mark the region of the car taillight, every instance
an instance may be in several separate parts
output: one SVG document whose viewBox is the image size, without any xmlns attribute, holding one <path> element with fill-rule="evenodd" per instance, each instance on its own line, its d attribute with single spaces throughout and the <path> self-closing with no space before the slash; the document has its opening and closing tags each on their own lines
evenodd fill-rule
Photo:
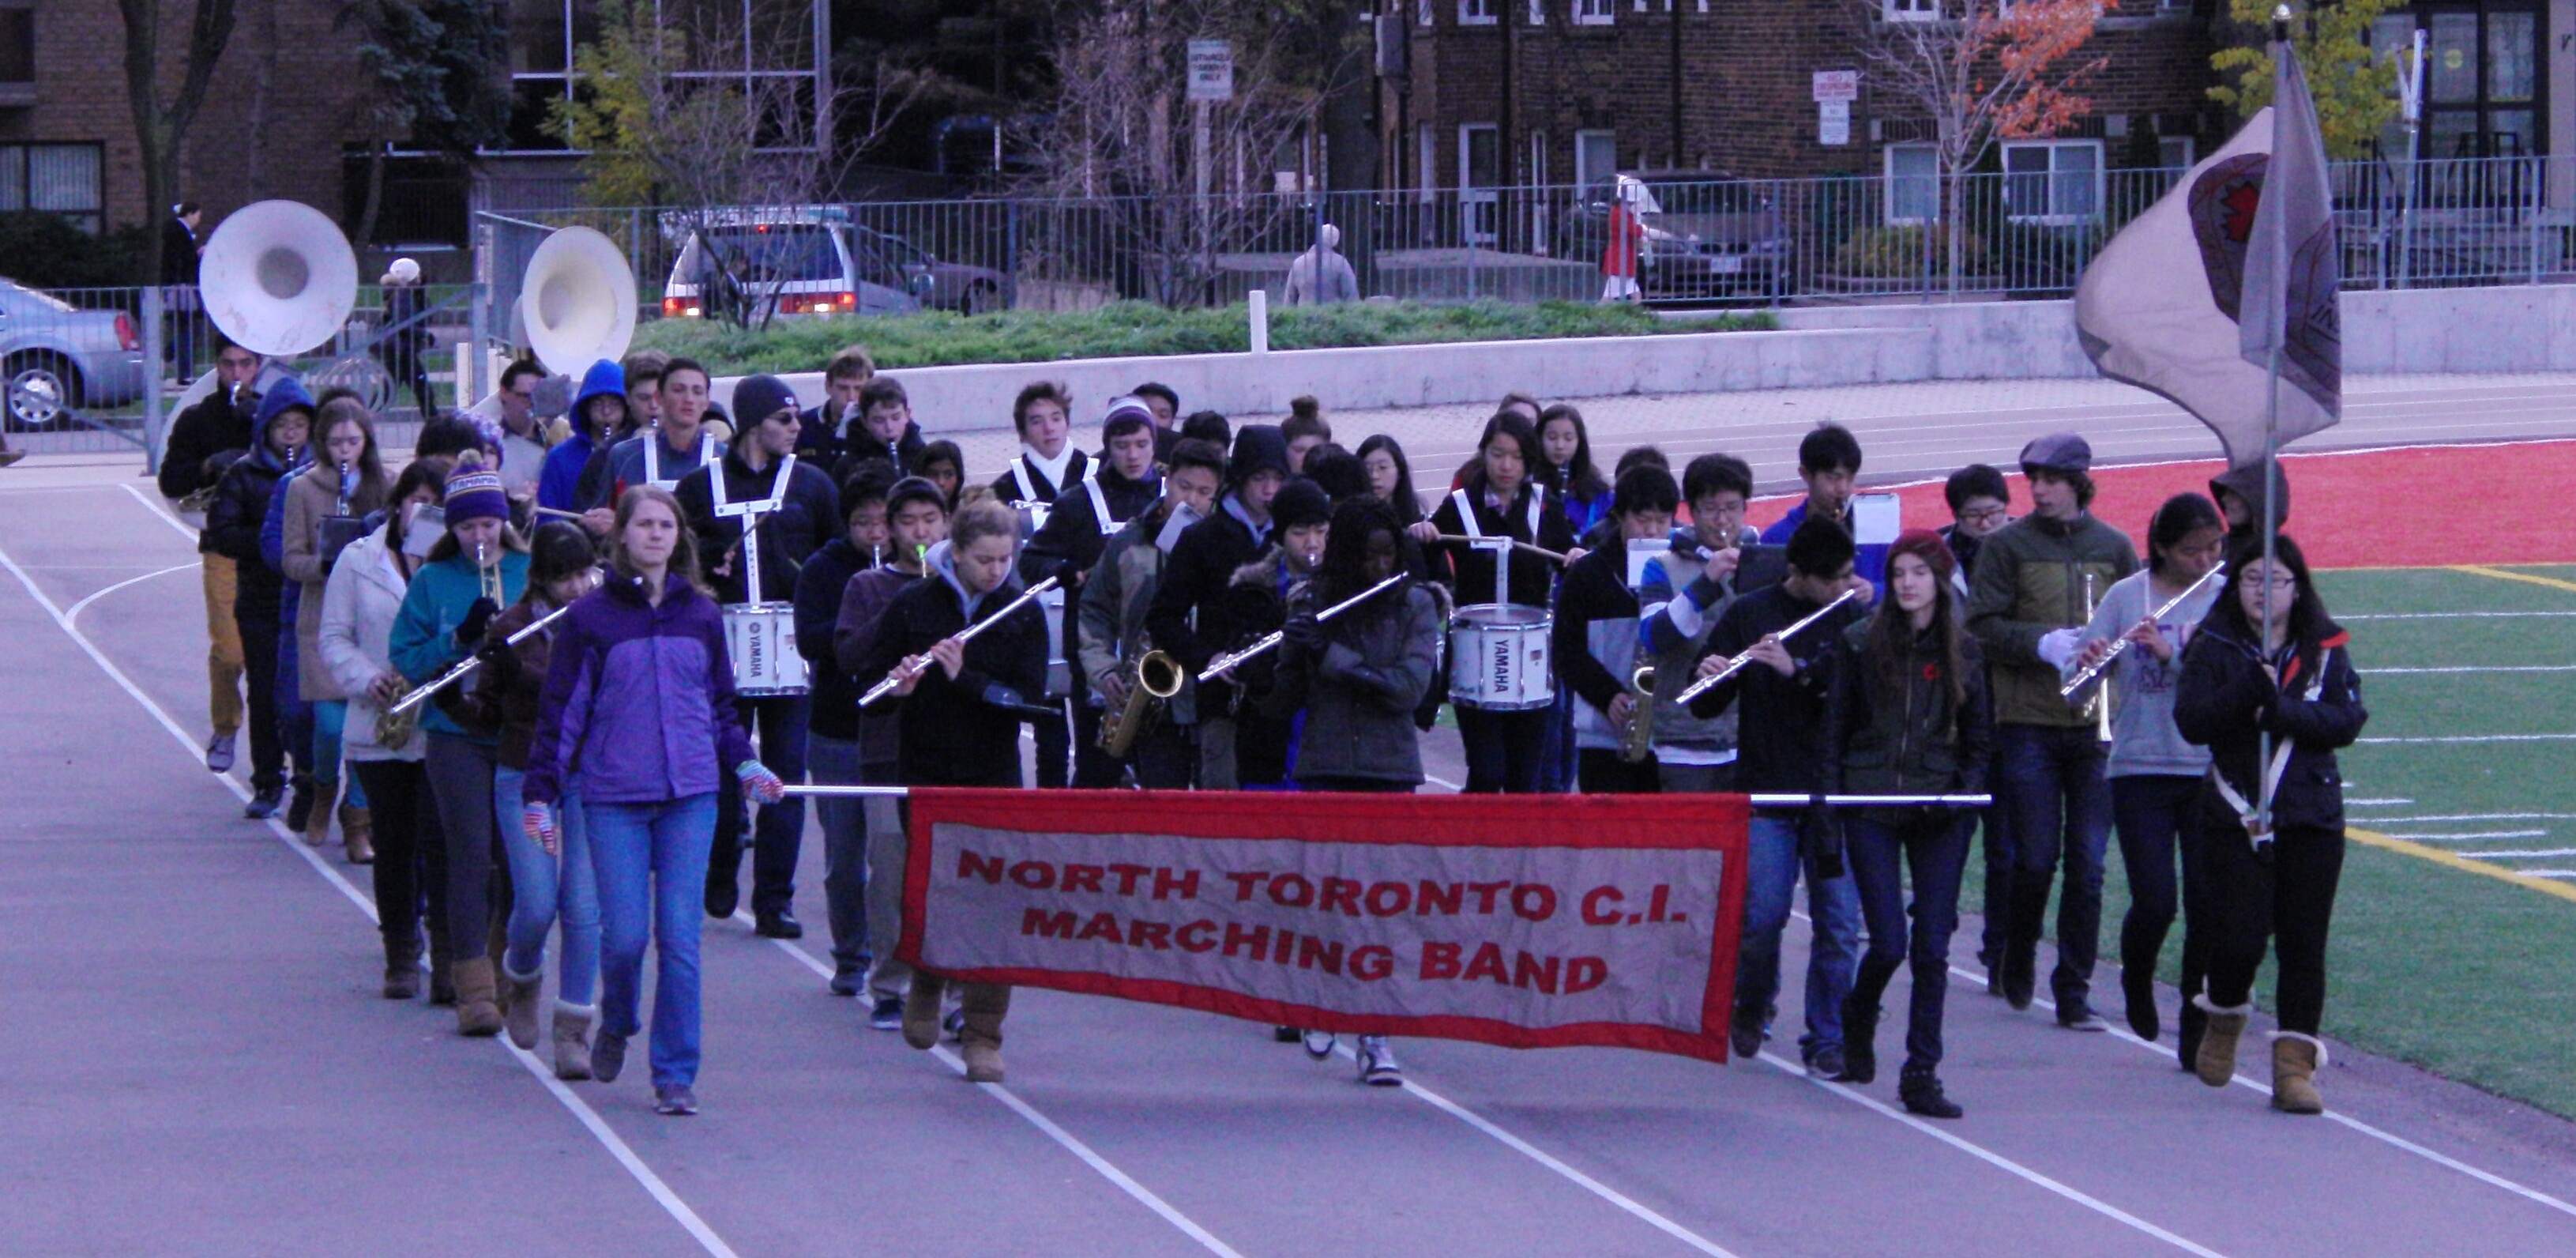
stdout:
<svg viewBox="0 0 2576 1258">
<path fill-rule="evenodd" d="M 666 296 L 662 303 L 662 313 L 665 318 L 690 318 L 703 317 L 703 307 L 697 302 L 687 298 Z"/>
<path fill-rule="evenodd" d="M 791 295 L 780 298 L 780 309 L 782 313 L 794 315 L 808 314 L 823 315 L 855 311 L 855 293 L 845 292 L 834 294 Z"/>
<path fill-rule="evenodd" d="M 121 348 L 127 351 L 139 350 L 141 346 L 135 323 L 130 315 L 124 312 L 120 312 L 116 315 L 115 324 L 116 331 Z"/>
</svg>

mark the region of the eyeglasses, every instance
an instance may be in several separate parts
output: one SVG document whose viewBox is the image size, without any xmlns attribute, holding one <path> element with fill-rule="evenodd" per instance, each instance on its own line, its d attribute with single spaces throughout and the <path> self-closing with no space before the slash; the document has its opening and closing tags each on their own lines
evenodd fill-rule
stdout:
<svg viewBox="0 0 2576 1258">
<path fill-rule="evenodd" d="M 1997 506 L 1992 508 L 1978 509 L 1961 512 L 1958 518 L 1963 522 L 1982 524 L 2001 519 L 2008 515 L 2008 507 Z"/>
</svg>

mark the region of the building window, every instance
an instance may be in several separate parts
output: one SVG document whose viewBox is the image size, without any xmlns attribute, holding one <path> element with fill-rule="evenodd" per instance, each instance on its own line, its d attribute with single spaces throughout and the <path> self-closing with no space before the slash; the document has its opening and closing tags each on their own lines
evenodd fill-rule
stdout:
<svg viewBox="0 0 2576 1258">
<path fill-rule="evenodd" d="M 1575 183 L 1582 189 L 1589 190 L 1597 183 L 1609 180 L 1616 171 L 1615 131 L 1602 129 L 1577 131 L 1575 135 Z"/>
<path fill-rule="evenodd" d="M 36 211 L 60 214 L 85 231 L 97 233 L 103 225 L 102 148 L 95 144 L 34 144 L 26 145 L 0 145 L 0 211 Z"/>
<path fill-rule="evenodd" d="M 1615 11 L 1611 0 L 1571 0 L 1571 21 L 1576 25 L 1609 25 L 1615 23 Z"/>
<path fill-rule="evenodd" d="M 2099 141 L 2079 140 L 2007 144 L 2004 149 L 2005 199 L 2008 218 L 2016 222 L 2066 225 L 2088 222 L 2097 217 L 2102 200 L 2102 146 Z"/>
<path fill-rule="evenodd" d="M 674 72 L 674 79 L 695 80 L 738 93 L 761 113 L 753 142 L 765 150 L 810 151 L 821 126 L 820 90 L 829 69 L 827 55 L 815 38 L 819 0 L 648 0 L 656 23 L 686 36 L 693 64 Z M 553 102 L 577 99 L 583 92 L 574 66 L 578 51 L 601 38 L 601 5 L 594 0 L 508 0 L 513 107 L 506 144 L 509 151 L 568 151 L 571 137 L 552 118 Z"/>
<path fill-rule="evenodd" d="M 1942 17 L 1940 0 L 1882 0 L 1882 18 L 1889 22 L 1923 22 L 1938 21 Z"/>
<path fill-rule="evenodd" d="M 2196 141 L 2190 136 L 2165 136 L 2158 139 L 2159 164 L 2161 168 L 2178 170 L 2190 168 L 2196 161 Z"/>
<path fill-rule="evenodd" d="M 31 96 L 34 79 L 35 10 L 31 7 L 14 6 L 0 0 L 0 94 L 5 94 L 14 89 Z"/>
<path fill-rule="evenodd" d="M 1461 26 L 1492 25 L 1497 22 L 1496 8 L 1499 0 L 1458 0 L 1458 21 Z"/>
<path fill-rule="evenodd" d="M 1434 26 L 1434 16 L 1435 6 L 1433 0 L 1417 0 L 1417 21 L 1419 26 L 1427 28 Z"/>
<path fill-rule="evenodd" d="M 1938 220 L 1940 200 L 1937 150 L 1930 144 L 1889 145 L 1884 151 L 1886 175 L 1886 219 L 1892 225 L 1925 223 Z"/>
</svg>

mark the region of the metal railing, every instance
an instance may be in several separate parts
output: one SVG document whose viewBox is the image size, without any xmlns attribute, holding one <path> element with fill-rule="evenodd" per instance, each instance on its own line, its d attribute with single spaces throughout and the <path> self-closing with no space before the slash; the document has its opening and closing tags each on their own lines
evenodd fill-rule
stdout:
<svg viewBox="0 0 2576 1258">
<path fill-rule="evenodd" d="M 546 230 L 579 222 L 601 229 L 628 249 L 650 317 L 692 230 L 710 224 L 823 223 L 847 239 L 847 283 L 889 290 L 860 310 L 1078 308 L 1124 298 L 1181 306 L 1233 303 L 1255 287 L 1277 293 L 1320 222 L 1336 224 L 1364 295 L 1416 300 L 1597 300 L 1611 213 L 1607 184 L 1430 191 L 1220 194 L 1206 198 L 1020 198 L 723 208 L 714 210 L 578 209 L 478 215 L 478 241 L 488 241 L 497 330 L 505 326 L 515 267 Z M 2173 186 L 2184 170 L 2060 168 L 2044 172 L 1973 172 L 1950 183 L 1925 176 L 1858 176 L 1789 180 L 1657 180 L 1638 277 L 1646 300 L 1752 303 L 2066 295 L 2108 239 Z M 2576 158 L 2512 157 L 2423 161 L 2409 173 L 2381 160 L 2335 165 L 2346 284 L 2355 288 L 2536 282 L 2569 270 L 2569 233 L 2576 228 Z M 1955 275 L 1950 223 L 1958 224 Z"/>
</svg>

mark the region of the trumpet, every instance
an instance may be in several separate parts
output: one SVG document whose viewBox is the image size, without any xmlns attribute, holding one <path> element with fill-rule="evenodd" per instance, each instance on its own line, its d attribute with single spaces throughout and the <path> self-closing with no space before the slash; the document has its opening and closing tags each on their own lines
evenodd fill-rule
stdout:
<svg viewBox="0 0 2576 1258">
<path fill-rule="evenodd" d="M 1284 631 L 1273 631 L 1240 650 L 1219 654 L 1198 676 L 1199 683 L 1206 684 L 1245 662 L 1276 648 L 1284 639 Z M 1319 623 L 1331 620 L 1361 603 L 1407 579 L 1410 574 L 1399 572 L 1352 596 L 1323 610 L 1316 616 Z"/>
<path fill-rule="evenodd" d="M 1030 586 L 1020 595 L 990 617 L 969 625 L 946 640 L 964 644 L 1056 586 L 1059 579 L 1048 577 Z M 920 675 L 933 665 L 925 651 L 917 665 L 908 668 L 900 666 L 863 695 L 859 704 L 862 709 L 871 706 L 897 689 L 902 683 Z"/>
<path fill-rule="evenodd" d="M 2069 698 L 2107 671 L 2116 659 L 2136 643 L 2124 635 L 2113 641 L 2107 654 L 2091 665 L 2080 670 L 2060 687 L 2061 698 Z M 2173 598 L 2154 610 L 2150 618 L 2159 623 L 2211 581 L 2223 576 L 2226 567 L 2223 561 Z"/>
<path fill-rule="evenodd" d="M 1097 744 L 1112 760 L 1127 756 L 1157 704 L 1167 701 L 1177 694 L 1186 678 L 1186 672 L 1175 658 L 1160 650 L 1153 650 L 1141 657 L 1130 671 L 1130 684 L 1125 701 L 1115 712 L 1104 716 Z"/>
<path fill-rule="evenodd" d="M 1750 649 L 1731 658 L 1717 673 L 1694 682 L 1675 697 L 1677 702 L 1686 703 L 1741 671 L 1754 660 Z M 1783 644 L 1859 595 L 1857 589 L 1846 589 L 1842 594 L 1822 608 L 1794 623 L 1775 636 Z"/>
<path fill-rule="evenodd" d="M 1643 763 L 1650 755 L 1655 701 L 1656 669 L 1649 665 L 1636 668 L 1629 679 L 1631 707 L 1626 720 L 1620 731 L 1620 756 L 1625 763 Z"/>
</svg>

